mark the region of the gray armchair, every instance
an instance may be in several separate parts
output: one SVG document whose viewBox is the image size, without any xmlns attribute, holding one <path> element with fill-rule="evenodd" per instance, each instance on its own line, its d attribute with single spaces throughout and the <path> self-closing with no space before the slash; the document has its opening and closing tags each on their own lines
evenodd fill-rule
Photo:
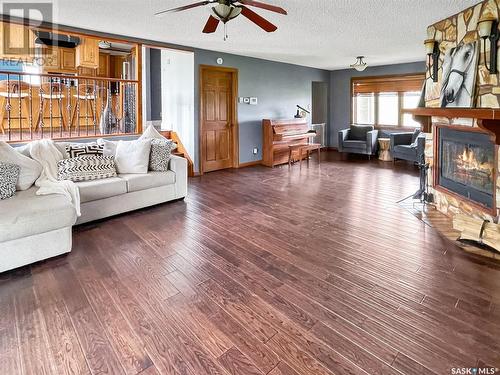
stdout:
<svg viewBox="0 0 500 375">
<path fill-rule="evenodd" d="M 339 152 L 362 154 L 370 156 L 376 154 L 378 145 L 377 141 L 378 135 L 378 130 L 375 130 L 373 125 L 358 125 L 352 124 L 350 128 L 339 131 L 338 137 L 338 148 Z"/>
<path fill-rule="evenodd" d="M 405 160 L 417 163 L 423 163 L 424 159 L 425 145 L 425 134 L 420 132 L 420 130 L 415 130 L 414 132 L 410 132 L 390 133 L 390 149 L 394 162 L 397 160 Z"/>
</svg>

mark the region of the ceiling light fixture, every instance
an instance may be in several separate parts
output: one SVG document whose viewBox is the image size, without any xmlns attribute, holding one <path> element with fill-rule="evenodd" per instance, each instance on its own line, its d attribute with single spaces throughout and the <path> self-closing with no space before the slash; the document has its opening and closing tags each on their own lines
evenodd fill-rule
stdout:
<svg viewBox="0 0 500 375">
<path fill-rule="evenodd" d="M 366 62 L 363 59 L 366 57 L 364 56 L 358 56 L 356 57 L 356 61 L 355 63 L 350 65 L 350 67 L 360 72 L 364 71 L 368 66 Z"/>
<path fill-rule="evenodd" d="M 111 48 L 111 43 L 107 41 L 102 40 L 98 42 L 98 44 L 99 48 L 103 49 L 107 49 Z"/>
<path fill-rule="evenodd" d="M 237 17 L 242 12 L 242 8 L 224 4 L 225 3 L 220 3 L 211 9 L 212 16 L 219 20 L 223 22 L 224 26 L 224 41 L 228 40 L 227 27 L 227 22 Z"/>
</svg>

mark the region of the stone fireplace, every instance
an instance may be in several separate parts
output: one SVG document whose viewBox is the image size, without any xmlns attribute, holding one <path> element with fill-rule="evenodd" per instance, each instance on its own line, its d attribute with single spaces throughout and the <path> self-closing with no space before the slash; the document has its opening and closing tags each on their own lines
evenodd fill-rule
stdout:
<svg viewBox="0 0 500 375">
<path fill-rule="evenodd" d="M 495 166 L 496 156 L 495 147 L 489 134 L 465 128 L 453 128 L 439 125 L 436 129 L 436 166 L 434 170 L 434 185 L 436 189 L 454 195 L 459 199 L 465 199 L 471 204 L 477 205 L 489 211 L 494 211 L 496 207 L 495 196 L 495 187 L 496 183 L 495 172 Z"/>
</svg>

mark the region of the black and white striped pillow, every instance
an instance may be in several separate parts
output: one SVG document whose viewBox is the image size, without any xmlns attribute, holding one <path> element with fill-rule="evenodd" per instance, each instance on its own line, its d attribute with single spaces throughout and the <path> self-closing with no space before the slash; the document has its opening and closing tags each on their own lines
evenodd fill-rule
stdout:
<svg viewBox="0 0 500 375">
<path fill-rule="evenodd" d="M 103 150 L 104 146 L 96 143 L 90 144 L 72 144 L 66 146 L 66 151 L 69 158 L 73 158 L 86 155 L 99 156 L 103 156 Z"/>
<path fill-rule="evenodd" d="M 78 157 L 60 160 L 57 164 L 58 170 L 58 180 L 69 180 L 75 182 L 109 178 L 117 176 L 116 170 L 115 161 L 113 156 L 97 156 L 85 155 Z"/>
</svg>

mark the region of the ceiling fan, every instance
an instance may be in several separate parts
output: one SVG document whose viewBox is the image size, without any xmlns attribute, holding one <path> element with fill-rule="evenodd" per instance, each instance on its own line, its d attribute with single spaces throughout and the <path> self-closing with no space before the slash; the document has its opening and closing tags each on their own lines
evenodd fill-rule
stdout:
<svg viewBox="0 0 500 375">
<path fill-rule="evenodd" d="M 263 29 L 267 32 L 273 32 L 277 30 L 276 26 L 246 6 L 251 6 L 286 15 L 287 13 L 283 8 L 252 0 L 206 0 L 184 6 L 166 10 L 155 13 L 156 16 L 162 15 L 167 13 L 183 11 L 202 6 L 214 4 L 217 5 L 211 7 L 211 14 L 203 30 L 203 33 L 215 33 L 220 22 L 224 24 L 240 15 L 242 15 Z"/>
</svg>

